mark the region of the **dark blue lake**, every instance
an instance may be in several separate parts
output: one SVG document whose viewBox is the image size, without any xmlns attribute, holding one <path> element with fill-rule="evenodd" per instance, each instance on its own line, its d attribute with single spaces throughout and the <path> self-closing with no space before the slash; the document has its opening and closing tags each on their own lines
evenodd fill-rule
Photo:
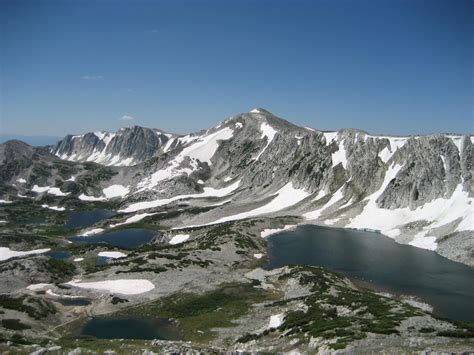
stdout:
<svg viewBox="0 0 474 355">
<path fill-rule="evenodd" d="M 341 273 L 350 278 L 367 281 L 391 293 L 415 296 L 434 307 L 434 313 L 454 319 L 474 322 L 474 268 L 447 259 L 434 252 L 400 244 L 380 234 L 360 231 L 305 225 L 290 231 L 284 231 L 268 238 L 268 259 L 267 270 L 293 264 L 300 264 L 322 266 Z"/>
<path fill-rule="evenodd" d="M 108 218 L 116 214 L 116 212 L 111 210 L 96 209 L 96 210 L 81 211 L 73 212 L 70 216 L 68 220 L 65 225 L 65 228 L 71 228 L 69 229 L 78 228 L 83 228 L 91 226 L 100 221 Z"/>
<path fill-rule="evenodd" d="M 125 248 L 133 249 L 152 240 L 156 233 L 150 230 L 134 228 L 100 234 L 89 236 L 81 236 L 71 237 L 67 240 L 78 243 L 93 243 L 91 244 L 106 243 L 115 246 Z"/>
<path fill-rule="evenodd" d="M 150 339 L 173 340 L 177 340 L 181 339 L 181 335 L 176 325 L 169 320 L 164 318 L 154 318 L 150 317 L 142 318 L 125 316 L 123 317 L 118 316 L 114 317 L 99 317 L 93 318 L 86 323 L 80 331 L 80 335 L 85 336 L 91 336 L 102 339 Z"/>
</svg>

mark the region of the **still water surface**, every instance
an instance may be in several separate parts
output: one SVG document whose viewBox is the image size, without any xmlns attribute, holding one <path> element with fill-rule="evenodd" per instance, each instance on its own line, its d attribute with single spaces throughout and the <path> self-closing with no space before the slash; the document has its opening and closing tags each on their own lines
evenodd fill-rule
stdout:
<svg viewBox="0 0 474 355">
<path fill-rule="evenodd" d="M 339 272 L 350 278 L 368 281 L 391 293 L 416 296 L 434 307 L 434 313 L 454 319 L 474 322 L 474 268 L 444 258 L 434 252 L 396 243 L 391 239 L 380 234 L 360 231 L 305 225 L 290 231 L 285 231 L 269 237 L 267 270 L 291 264 L 300 264 L 322 266 Z"/>
<path fill-rule="evenodd" d="M 93 318 L 86 323 L 80 331 L 80 335 L 85 336 L 91 336 L 103 339 L 150 339 L 173 340 L 178 340 L 182 338 L 179 330 L 175 324 L 166 318 L 156 318 L 148 317 L 144 318 L 124 316 L 117 316 L 115 317 L 99 317 Z"/>
<path fill-rule="evenodd" d="M 71 237 L 67 240 L 78 243 L 92 243 L 90 244 L 106 243 L 114 246 L 133 249 L 152 240 L 156 233 L 150 230 L 137 228 L 132 228 L 116 231 L 100 234 L 88 236 L 81 236 Z"/>
<path fill-rule="evenodd" d="M 114 211 L 110 210 L 94 209 L 96 210 L 78 211 L 72 213 L 69 218 L 65 225 L 65 228 L 71 228 L 69 229 L 78 228 L 83 228 L 91 226 L 100 221 L 109 218 L 117 213 Z"/>
</svg>

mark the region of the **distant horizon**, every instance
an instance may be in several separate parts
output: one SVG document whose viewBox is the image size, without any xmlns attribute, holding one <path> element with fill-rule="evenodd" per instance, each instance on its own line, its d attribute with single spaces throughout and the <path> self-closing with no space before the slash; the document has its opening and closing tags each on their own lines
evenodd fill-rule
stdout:
<svg viewBox="0 0 474 355">
<path fill-rule="evenodd" d="M 0 144 L 9 140 L 4 138 L 10 136 L 19 138 L 11 138 L 21 140 L 21 138 L 34 138 L 50 140 L 58 139 L 56 142 L 68 135 L 78 135 L 102 131 L 111 132 L 116 132 L 124 128 L 130 128 L 136 126 L 140 127 L 160 130 L 166 133 L 181 135 L 193 134 L 203 130 L 215 128 L 220 123 L 227 119 L 239 114 L 249 112 L 249 111 L 243 111 L 226 117 L 222 120 L 209 127 L 203 127 L 195 131 L 189 132 L 175 132 L 167 131 L 159 127 L 146 126 L 136 123 L 126 126 L 119 127 L 113 130 L 108 130 L 102 129 L 77 132 L 71 132 L 61 135 L 41 135 L 43 134 L 34 135 L 11 133 L 0 133 Z M 346 127 L 335 130 L 323 130 L 316 127 L 304 126 L 295 122 L 288 118 L 279 116 L 270 110 L 264 108 L 276 116 L 298 126 L 305 128 L 309 128 L 324 132 L 333 132 L 348 129 L 353 129 L 366 132 L 368 134 L 375 136 L 401 136 L 405 137 L 416 136 L 426 136 L 439 134 L 456 135 L 462 135 L 473 136 L 474 132 L 435 132 L 423 134 L 402 134 L 398 135 L 388 134 L 384 132 L 372 132 L 355 127 Z"/>
<path fill-rule="evenodd" d="M 474 131 L 473 104 L 473 64 L 474 2 L 469 0 L 386 0 L 335 0 L 243 0 L 238 2 L 213 0 L 133 1 L 4 0 L 0 3 L 1 47 L 0 134 L 62 136 L 102 130 L 115 131 L 123 126 L 139 125 L 184 135 L 211 127 L 225 118 L 256 106 L 267 107 L 273 113 L 298 125 L 326 131 L 354 128 L 374 134 L 401 136 L 445 133 L 470 134 Z"/>
</svg>

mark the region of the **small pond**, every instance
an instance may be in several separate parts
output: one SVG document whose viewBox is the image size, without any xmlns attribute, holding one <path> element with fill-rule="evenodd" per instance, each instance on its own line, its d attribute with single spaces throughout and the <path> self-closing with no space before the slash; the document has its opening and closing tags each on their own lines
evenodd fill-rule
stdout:
<svg viewBox="0 0 474 355">
<path fill-rule="evenodd" d="M 65 306 L 83 306 L 90 305 L 91 303 L 91 301 L 89 299 L 85 298 L 60 298 L 56 300 L 55 301 L 60 303 Z"/>
</svg>

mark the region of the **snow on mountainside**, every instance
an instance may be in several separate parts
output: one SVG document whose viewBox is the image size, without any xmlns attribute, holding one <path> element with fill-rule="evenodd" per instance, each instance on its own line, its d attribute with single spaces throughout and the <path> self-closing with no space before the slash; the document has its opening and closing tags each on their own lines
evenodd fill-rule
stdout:
<svg viewBox="0 0 474 355">
<path fill-rule="evenodd" d="M 81 135 L 69 135 L 55 145 L 51 147 L 50 151 L 61 159 L 73 161 L 88 161 L 110 166 L 128 166 L 136 164 L 146 160 L 162 152 L 166 152 L 170 148 L 174 141 L 175 135 L 165 133 L 159 130 L 135 126 L 131 128 L 122 128 L 116 133 L 100 131 Z"/>
<path fill-rule="evenodd" d="M 123 129 L 115 133 L 99 132 L 67 137 L 51 148 L 51 152 L 62 159 L 77 161 L 92 161 L 105 165 L 114 165 L 114 173 L 94 187 L 71 193 L 83 200 L 121 199 L 121 212 L 127 214 L 124 221 L 155 213 L 165 206 L 185 203 L 191 205 L 213 207 L 196 214 L 186 214 L 176 218 L 174 228 L 205 225 L 258 216 L 292 215 L 301 216 L 303 221 L 331 226 L 376 229 L 399 242 L 430 249 L 457 260 L 474 264 L 473 211 L 474 184 L 472 179 L 474 162 L 473 137 L 468 135 L 437 135 L 404 137 L 376 136 L 354 129 L 326 132 L 297 126 L 259 108 L 229 118 L 214 128 L 194 134 L 179 136 L 141 127 Z M 11 181 L 21 178 L 29 181 L 27 177 L 17 173 Z M 49 184 L 46 192 L 57 191 Z M 21 188 L 26 189 L 30 183 L 22 183 Z"/>
</svg>

